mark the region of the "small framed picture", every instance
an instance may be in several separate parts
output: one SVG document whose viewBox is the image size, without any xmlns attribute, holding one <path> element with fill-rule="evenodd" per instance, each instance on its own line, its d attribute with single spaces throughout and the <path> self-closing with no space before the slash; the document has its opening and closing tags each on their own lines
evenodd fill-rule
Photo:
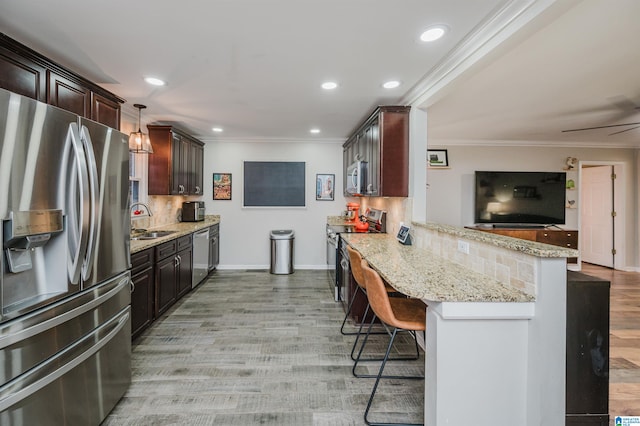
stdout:
<svg viewBox="0 0 640 426">
<path fill-rule="evenodd" d="M 447 150 L 445 149 L 439 149 L 435 150 L 427 150 L 427 165 L 431 168 L 448 168 L 449 164 Z"/>
<path fill-rule="evenodd" d="M 323 201 L 334 201 L 334 196 L 335 174 L 316 174 L 316 200 Z"/>
<path fill-rule="evenodd" d="M 232 200 L 232 173 L 213 173 L 213 200 Z"/>
</svg>

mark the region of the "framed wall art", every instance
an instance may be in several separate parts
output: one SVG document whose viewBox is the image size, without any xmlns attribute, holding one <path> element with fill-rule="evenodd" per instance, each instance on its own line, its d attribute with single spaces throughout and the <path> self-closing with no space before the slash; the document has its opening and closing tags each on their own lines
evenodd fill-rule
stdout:
<svg viewBox="0 0 640 426">
<path fill-rule="evenodd" d="M 232 173 L 213 173 L 213 200 L 232 200 Z"/>
<path fill-rule="evenodd" d="M 316 174 L 316 200 L 325 201 L 334 201 L 334 196 L 335 174 Z"/>
<path fill-rule="evenodd" d="M 427 150 L 427 163 L 428 167 L 433 168 L 448 168 L 449 164 L 447 150 L 445 149 L 436 149 L 434 150 Z"/>
</svg>

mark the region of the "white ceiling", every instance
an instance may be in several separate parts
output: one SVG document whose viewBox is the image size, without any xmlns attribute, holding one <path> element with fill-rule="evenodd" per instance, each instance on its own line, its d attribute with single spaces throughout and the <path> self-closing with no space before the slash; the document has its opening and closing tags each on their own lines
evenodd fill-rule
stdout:
<svg viewBox="0 0 640 426">
<path fill-rule="evenodd" d="M 0 0 L 0 31 L 108 89 L 126 100 L 125 115 L 136 117 L 132 103 L 147 104 L 142 120 L 176 122 L 203 139 L 318 140 L 343 140 L 376 105 L 402 103 L 418 100 L 429 107 L 429 137 L 443 141 L 537 141 L 605 143 L 615 146 L 638 146 L 640 129 L 609 137 L 610 131 L 560 132 L 566 129 L 640 120 L 632 104 L 640 101 L 640 55 L 637 48 L 640 37 L 640 1 L 634 0 L 315 0 L 138 0 L 82 1 Z M 507 15 L 542 7 L 554 5 L 455 79 L 448 75 L 446 89 L 433 96 L 420 96 L 429 86 L 456 54 L 478 55 L 496 40 L 477 36 L 491 26 L 505 25 Z M 444 23 L 451 29 L 446 38 L 429 45 L 417 40 L 427 26 Z M 142 78 L 151 74 L 169 82 L 162 88 L 149 87 Z M 383 90 L 380 83 L 393 78 L 404 83 L 395 90 Z M 340 87 L 330 93 L 319 88 L 325 80 L 336 80 Z M 218 136 L 211 131 L 213 125 L 226 129 Z M 318 136 L 308 134 L 311 127 L 322 129 Z"/>
<path fill-rule="evenodd" d="M 597 130 L 563 133 L 562 130 L 575 129 L 640 121 L 640 82 L 640 0 L 587 0 L 577 2 L 565 12 L 554 10 L 550 16 L 538 16 L 534 31 L 524 29 L 527 37 L 519 37 L 502 47 L 498 58 L 484 63 L 471 72 L 464 82 L 454 83 L 454 88 L 429 110 L 429 139 L 446 140 L 450 143 L 468 140 L 487 142 L 514 141 L 532 141 L 606 147 L 640 147 L 640 128 L 615 135 L 609 134 L 637 126 L 623 126 Z"/>
</svg>

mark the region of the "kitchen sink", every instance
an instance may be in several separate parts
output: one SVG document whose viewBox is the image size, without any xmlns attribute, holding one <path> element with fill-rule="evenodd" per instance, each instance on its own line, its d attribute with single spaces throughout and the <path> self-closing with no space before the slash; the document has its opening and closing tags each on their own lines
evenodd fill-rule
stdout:
<svg viewBox="0 0 640 426">
<path fill-rule="evenodd" d="M 132 240 L 150 240 L 158 238 L 163 237 L 176 233 L 178 231 L 156 231 L 152 232 L 146 232 L 135 236 L 130 239 Z"/>
</svg>

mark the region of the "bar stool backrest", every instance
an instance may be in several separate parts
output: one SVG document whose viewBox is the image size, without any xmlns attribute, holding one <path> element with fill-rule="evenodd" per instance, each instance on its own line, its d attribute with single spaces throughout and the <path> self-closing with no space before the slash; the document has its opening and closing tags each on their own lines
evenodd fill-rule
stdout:
<svg viewBox="0 0 640 426">
<path fill-rule="evenodd" d="M 357 284 L 362 288 L 366 290 L 366 286 L 365 281 L 362 270 L 361 263 L 363 262 L 367 265 L 369 264 L 361 258 L 361 254 L 347 245 L 346 247 L 349 254 L 350 262 L 351 272 Z"/>
<path fill-rule="evenodd" d="M 362 260 L 361 267 L 367 291 L 367 296 L 372 309 L 378 318 L 385 323 L 394 327 L 398 327 L 396 318 L 393 312 L 387 291 L 386 291 L 384 283 L 379 275 L 375 270 L 371 269 L 366 261 Z"/>
</svg>

